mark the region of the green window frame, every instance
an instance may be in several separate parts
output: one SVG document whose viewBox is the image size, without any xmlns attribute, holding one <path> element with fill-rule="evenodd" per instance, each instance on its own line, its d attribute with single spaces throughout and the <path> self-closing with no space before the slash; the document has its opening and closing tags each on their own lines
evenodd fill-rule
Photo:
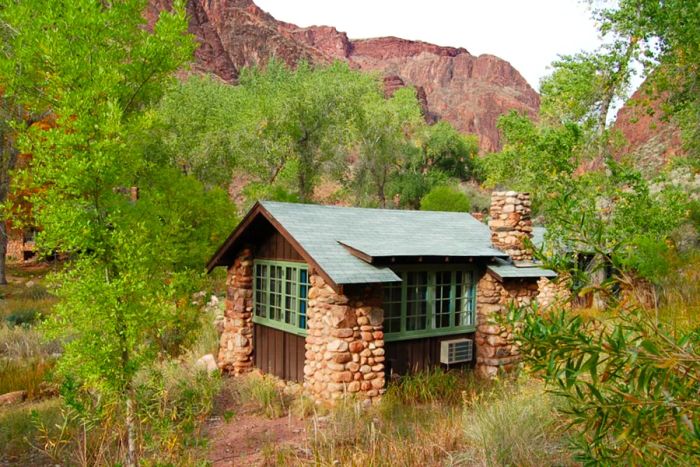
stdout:
<svg viewBox="0 0 700 467">
<path fill-rule="evenodd" d="M 253 267 L 253 297 L 254 305 L 253 322 L 303 336 L 307 334 L 308 324 L 307 315 L 309 283 L 308 266 L 303 263 L 267 260 L 254 260 Z"/>
<path fill-rule="evenodd" d="M 398 268 L 394 271 L 403 281 L 384 285 L 384 332 L 386 340 L 391 341 L 424 337 L 448 335 L 474 331 L 476 327 L 476 277 L 474 269 L 466 267 L 444 266 L 446 267 L 418 267 Z"/>
</svg>

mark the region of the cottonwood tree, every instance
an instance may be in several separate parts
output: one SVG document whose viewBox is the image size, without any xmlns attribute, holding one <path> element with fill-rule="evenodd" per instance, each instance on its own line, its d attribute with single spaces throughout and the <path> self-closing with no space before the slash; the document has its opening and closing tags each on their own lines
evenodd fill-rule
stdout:
<svg viewBox="0 0 700 467">
<path fill-rule="evenodd" d="M 390 182 L 397 172 L 407 163 L 410 156 L 416 149 L 412 139 L 417 131 L 425 125 L 414 89 L 404 88 L 396 91 L 392 97 L 387 99 L 379 92 L 369 93 L 365 95 L 354 123 L 359 158 L 350 177 L 349 183 L 359 202 L 363 203 L 365 199 L 373 200 L 383 209 L 387 204 L 387 190 Z"/>
<path fill-rule="evenodd" d="M 28 128 L 19 135 L 19 149 L 32 154 L 31 179 L 38 189 L 32 198 L 34 213 L 42 231 L 37 240 L 41 250 L 65 252 L 70 258 L 63 272 L 54 277 L 59 298 L 48 329 L 65 339 L 65 352 L 58 364 L 58 372 L 123 405 L 126 432 L 126 465 L 137 464 L 138 440 L 133 376 L 162 352 L 162 335 L 174 331 L 177 317 L 189 301 L 181 299 L 192 285 L 190 268 L 201 264 L 212 244 L 221 240 L 222 222 L 230 210 L 223 193 L 205 191 L 198 182 L 163 164 L 163 158 L 151 152 L 153 114 L 148 111 L 160 97 L 173 72 L 189 60 L 194 49 L 182 3 L 176 1 L 171 12 L 163 12 L 150 32 L 142 16 L 144 1 L 96 2 L 87 0 L 47 1 L 9 3 L 0 8 L 0 20 L 12 26 L 11 53 L 0 59 L 0 77 L 11 99 L 30 108 L 49 107 L 56 116 L 55 127 L 45 129 Z M 138 199 L 129 195 L 132 187 L 139 187 Z"/>
</svg>

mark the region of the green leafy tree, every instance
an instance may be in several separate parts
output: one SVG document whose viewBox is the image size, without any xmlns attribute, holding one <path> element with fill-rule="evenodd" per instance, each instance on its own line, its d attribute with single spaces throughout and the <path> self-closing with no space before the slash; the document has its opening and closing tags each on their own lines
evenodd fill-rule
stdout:
<svg viewBox="0 0 700 467">
<path fill-rule="evenodd" d="M 467 196 L 457 188 L 449 186 L 436 186 L 426 195 L 422 198 L 420 208 L 425 211 L 438 211 L 461 212 L 470 212 L 471 208 L 471 202 Z"/>
<path fill-rule="evenodd" d="M 210 183 L 223 183 L 229 180 L 233 170 L 249 173 L 254 182 L 269 187 L 278 182 L 293 183 L 301 201 L 309 200 L 320 175 L 331 171 L 332 166 L 347 155 L 352 136 L 352 129 L 365 96 L 380 94 L 379 82 L 376 77 L 351 70 L 346 64 L 337 63 L 324 67 L 315 67 L 302 62 L 293 70 L 273 59 L 264 69 L 243 69 L 238 86 L 229 86 L 207 79 L 193 78 L 173 89 L 165 98 L 160 110 L 166 138 L 173 158 L 180 165 Z M 191 113 L 202 118 L 193 119 Z"/>
<path fill-rule="evenodd" d="M 381 208 L 387 206 L 387 190 L 391 180 L 406 163 L 414 149 L 410 138 L 424 123 L 414 90 L 410 88 L 398 89 L 391 98 L 386 100 L 380 92 L 366 94 L 355 122 L 355 129 L 358 141 L 359 159 L 355 165 L 350 183 L 360 202 L 367 198 L 375 200 Z"/>
<path fill-rule="evenodd" d="M 67 2 L 7 2 L 0 11 L 1 19 L 14 30 L 9 53 L 0 60 L 0 76 L 12 101 L 33 108 L 49 107 L 56 117 L 55 127 L 47 129 L 30 128 L 20 133 L 20 149 L 32 154 L 31 179 L 38 189 L 32 200 L 37 221 L 43 229 L 37 240 L 42 251 L 61 251 L 71 257 L 64 271 L 54 277 L 60 299 L 48 328 L 54 335 L 65 338 L 65 352 L 57 368 L 70 381 L 78 381 L 81 387 L 123 404 L 125 414 L 127 465 L 136 465 L 138 448 L 134 376 L 164 351 L 165 336 L 178 330 L 178 317 L 191 315 L 187 298 L 194 287 L 205 253 L 221 240 L 231 210 L 223 192 L 204 190 L 199 182 L 162 163 L 164 157 L 149 143 L 154 137 L 152 106 L 159 100 L 164 87 L 173 79 L 173 72 L 190 59 L 195 45 L 186 31 L 187 23 L 182 3 L 176 3 L 171 12 L 162 12 L 152 31 L 147 30 L 142 14 L 146 2 L 130 1 L 108 3 L 78 0 Z M 132 196 L 132 187 L 138 187 L 139 197 Z"/>
<path fill-rule="evenodd" d="M 426 166 L 432 169 L 441 171 L 448 176 L 461 180 L 478 179 L 479 175 L 476 161 L 479 149 L 477 136 L 471 135 L 464 135 L 459 132 L 449 123 L 445 121 L 440 121 L 433 125 L 426 125 L 422 134 L 421 148 Z"/>
</svg>

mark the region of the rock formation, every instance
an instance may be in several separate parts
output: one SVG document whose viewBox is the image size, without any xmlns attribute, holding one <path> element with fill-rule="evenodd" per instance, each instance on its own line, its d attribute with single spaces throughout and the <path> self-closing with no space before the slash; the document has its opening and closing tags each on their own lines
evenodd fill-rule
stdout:
<svg viewBox="0 0 700 467">
<path fill-rule="evenodd" d="M 369 71 L 378 71 L 389 79 L 384 82 L 394 89 L 402 85 L 415 86 L 428 120 L 445 119 L 463 132 L 476 133 L 480 140 L 482 152 L 497 150 L 500 144 L 496 124 L 499 116 L 513 109 L 535 116 L 539 107 L 539 96 L 509 63 L 492 55 L 473 56 L 464 48 L 445 47 L 392 37 L 356 40 L 350 40 L 345 33 L 328 26 L 316 26 L 304 28 L 277 20 L 254 4 L 252 0 L 188 0 L 187 9 L 190 19 L 190 30 L 201 44 L 195 55 L 195 70 L 214 73 L 226 81 L 234 82 L 241 67 L 263 64 L 273 57 L 292 65 L 302 60 L 314 63 L 329 63 L 335 60 L 347 61 L 353 68 Z M 173 0 L 150 0 L 147 16 L 152 23 L 160 10 L 169 8 Z"/>
</svg>

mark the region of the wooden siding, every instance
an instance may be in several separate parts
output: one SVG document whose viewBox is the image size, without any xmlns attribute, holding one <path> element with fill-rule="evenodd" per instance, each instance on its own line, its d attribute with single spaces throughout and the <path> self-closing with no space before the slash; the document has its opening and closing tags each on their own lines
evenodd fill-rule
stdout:
<svg viewBox="0 0 700 467">
<path fill-rule="evenodd" d="M 463 338 L 474 338 L 474 333 L 461 334 L 446 336 L 421 338 L 408 340 L 385 342 L 385 352 L 386 357 L 385 364 L 387 376 L 390 376 L 392 372 L 396 374 L 403 375 L 427 370 L 440 365 L 440 342 L 444 340 L 449 340 Z M 473 367 L 476 353 L 476 349 L 474 346 L 474 357 L 472 362 L 455 365 L 451 365 L 450 368 Z"/>
<path fill-rule="evenodd" d="M 255 254 L 255 258 L 276 260 L 281 260 L 303 262 L 303 258 L 284 237 L 280 232 L 275 229 L 269 229 L 264 239 L 257 246 Z"/>
<path fill-rule="evenodd" d="M 264 372 L 274 375 L 285 380 L 303 382 L 304 375 L 305 343 L 304 337 L 289 333 L 256 323 L 254 327 L 254 360 L 255 366 Z"/>
</svg>

